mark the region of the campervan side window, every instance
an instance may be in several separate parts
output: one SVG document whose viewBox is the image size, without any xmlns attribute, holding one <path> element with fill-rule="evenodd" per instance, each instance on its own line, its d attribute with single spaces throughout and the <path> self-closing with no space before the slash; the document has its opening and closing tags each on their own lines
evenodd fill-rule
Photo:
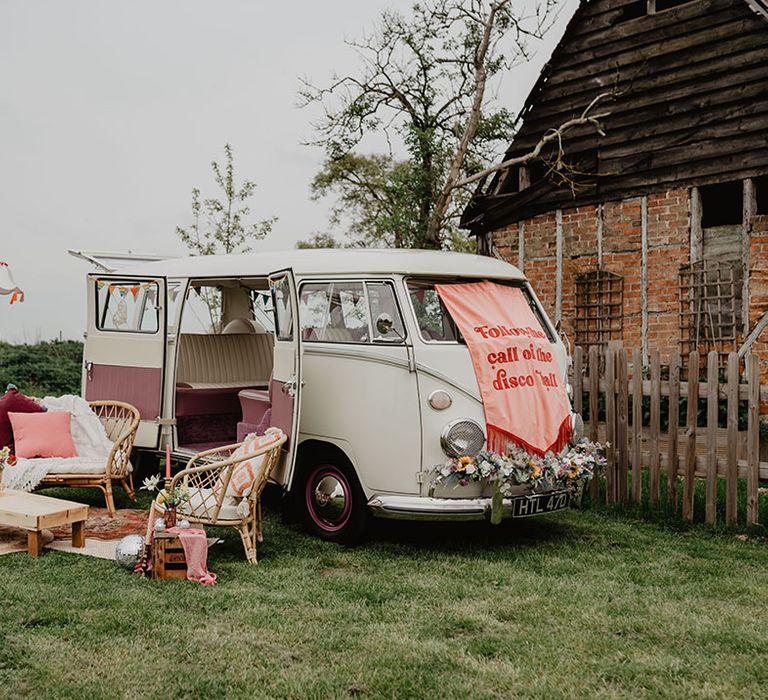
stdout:
<svg viewBox="0 0 768 700">
<path fill-rule="evenodd" d="M 273 304 L 275 323 L 275 331 L 278 340 L 288 341 L 293 340 L 293 323 L 289 277 L 286 276 L 271 282 L 271 293 Z"/>
<path fill-rule="evenodd" d="M 402 320 L 395 298 L 393 286 L 387 282 L 334 281 L 302 284 L 300 292 L 300 316 L 303 340 L 310 342 L 356 343 L 401 343 L 405 334 Z M 376 321 L 384 313 L 392 320 L 392 327 L 384 333 L 375 327 Z"/>
<path fill-rule="evenodd" d="M 160 323 L 159 316 L 160 309 L 158 284 L 154 282 L 144 282 L 127 279 L 123 280 L 99 279 L 96 282 L 96 326 L 98 330 L 112 332 L 132 332 L 153 334 L 158 332 Z"/>
</svg>

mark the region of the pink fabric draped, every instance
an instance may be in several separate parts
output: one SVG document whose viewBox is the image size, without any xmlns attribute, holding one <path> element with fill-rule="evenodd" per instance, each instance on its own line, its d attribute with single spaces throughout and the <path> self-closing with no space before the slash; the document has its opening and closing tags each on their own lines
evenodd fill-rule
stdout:
<svg viewBox="0 0 768 700">
<path fill-rule="evenodd" d="M 217 579 L 216 574 L 209 571 L 207 567 L 207 557 L 208 545 L 206 531 L 198 526 L 187 528 L 172 527 L 167 531 L 178 536 L 184 550 L 187 567 L 187 580 L 195 581 L 207 586 L 215 585 Z M 154 530 L 154 524 L 157 517 L 163 517 L 164 511 L 153 500 L 150 509 L 145 541 L 150 544 L 153 540 Z M 147 564 L 147 569 L 151 571 L 151 559 Z"/>
<path fill-rule="evenodd" d="M 543 455 L 549 451 L 559 451 L 566 445 L 571 434 L 570 405 L 553 348 L 521 289 L 491 282 L 452 285 L 436 285 L 437 292 L 460 330 L 468 346 L 483 400 L 487 427 L 487 444 L 489 449 L 503 453 L 514 443 L 532 453 Z"/>
<path fill-rule="evenodd" d="M 175 526 L 167 531 L 178 536 L 184 550 L 187 567 L 187 580 L 195 581 L 207 586 L 215 585 L 217 580 L 216 574 L 209 571 L 207 567 L 207 559 L 208 545 L 206 533 L 201 529 L 182 529 Z"/>
</svg>

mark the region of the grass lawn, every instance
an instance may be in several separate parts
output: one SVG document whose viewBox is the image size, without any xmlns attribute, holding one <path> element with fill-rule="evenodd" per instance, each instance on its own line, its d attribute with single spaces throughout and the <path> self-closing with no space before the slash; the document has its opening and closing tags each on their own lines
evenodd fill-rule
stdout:
<svg viewBox="0 0 768 700">
<path fill-rule="evenodd" d="M 50 551 L 37 561 L 20 554 L 0 557 L 0 697 L 269 697 L 292 698 L 395 697 L 765 697 L 768 692 L 768 630 L 766 604 L 768 585 L 768 545 L 695 529 L 679 531 L 598 512 L 571 511 L 545 518 L 501 525 L 379 525 L 372 542 L 355 549 L 326 544 L 282 523 L 271 507 L 258 567 L 247 567 L 236 532 L 221 532 L 227 542 L 211 551 L 210 563 L 221 583 L 210 590 L 187 582 L 153 582 L 122 572 L 111 562 Z"/>
</svg>

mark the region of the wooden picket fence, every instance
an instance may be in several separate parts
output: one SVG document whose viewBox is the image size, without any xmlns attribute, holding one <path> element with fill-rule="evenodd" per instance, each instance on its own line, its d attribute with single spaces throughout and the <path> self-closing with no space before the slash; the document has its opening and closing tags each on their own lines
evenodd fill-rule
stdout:
<svg viewBox="0 0 768 700">
<path fill-rule="evenodd" d="M 651 505 L 660 501 L 662 477 L 666 479 L 668 504 L 676 510 L 681 506 L 683 518 L 691 522 L 694 518 L 695 481 L 701 479 L 706 481 L 705 522 L 716 524 L 718 481 L 725 479 L 725 523 L 737 522 L 738 515 L 738 478 L 746 478 L 746 522 L 752 525 L 759 522 L 759 481 L 768 479 L 768 462 L 760 462 L 759 403 L 768 400 L 768 388 L 759 384 L 759 363 L 756 354 L 747 355 L 742 362 L 735 352 L 728 355 L 723 378 L 718 353 L 712 352 L 707 356 L 706 380 L 700 378 L 700 354 L 691 352 L 685 369 L 679 353 L 673 353 L 667 366 L 662 367 L 658 350 L 650 351 L 648 366 L 643 365 L 641 350 L 635 348 L 630 358 L 625 348 L 611 346 L 600 353 L 593 345 L 586 354 L 580 346 L 575 349 L 571 378 L 575 412 L 589 411 L 585 427 L 588 438 L 609 443 L 605 476 L 605 498 L 608 504 L 643 502 L 643 488 Z M 739 430 L 739 403 L 747 413 L 746 430 Z M 662 430 L 662 397 L 666 397 L 668 426 Z M 680 425 L 682 399 L 688 399 L 684 425 Z M 700 401 L 706 404 L 706 422 L 699 418 Z M 594 479 L 591 486 L 593 498 L 598 499 L 599 483 Z M 725 409 L 725 427 L 720 427 L 720 408 Z M 643 420 L 645 403 L 647 418 Z"/>
</svg>

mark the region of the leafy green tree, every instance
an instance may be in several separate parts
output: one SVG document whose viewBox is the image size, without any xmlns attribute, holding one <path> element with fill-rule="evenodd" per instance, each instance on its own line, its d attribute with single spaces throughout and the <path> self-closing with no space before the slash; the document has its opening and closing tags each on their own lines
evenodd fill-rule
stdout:
<svg viewBox="0 0 768 700">
<path fill-rule="evenodd" d="M 192 189 L 192 205 L 193 223 L 187 228 L 176 227 L 177 235 L 194 255 L 210 255 L 220 253 L 243 253 L 251 251 L 251 242 L 264 238 L 271 230 L 277 218 L 273 217 L 251 223 L 247 222 L 251 212 L 250 207 L 247 203 L 256 189 L 256 184 L 249 180 L 244 180 L 241 185 L 236 183 L 233 160 L 233 149 L 228 143 L 224 145 L 225 161 L 222 167 L 215 159 L 211 164 L 215 181 L 222 193 L 222 197 L 210 197 L 201 199 L 201 191 L 197 188 Z"/>
<path fill-rule="evenodd" d="M 277 216 L 254 222 L 248 223 L 251 212 L 248 202 L 256 190 L 256 184 L 248 179 L 238 185 L 235 178 L 233 150 L 229 144 L 224 144 L 225 161 L 222 167 L 215 159 L 211 164 L 215 181 L 222 193 L 221 197 L 210 197 L 202 199 L 199 188 L 192 189 L 192 205 L 193 223 L 187 228 L 176 227 L 177 235 L 193 254 L 202 256 L 215 254 L 246 253 L 252 250 L 251 245 L 254 241 L 262 239 L 270 232 Z M 212 329 L 219 328 L 221 317 L 221 296 L 219 288 L 202 287 L 196 290 L 208 310 Z"/>
<path fill-rule="evenodd" d="M 314 234 L 308 239 L 301 240 L 296 243 L 296 248 L 301 249 L 336 248 L 346 247 L 339 241 L 331 234 L 320 232 Z"/>
<path fill-rule="evenodd" d="M 317 138 L 310 143 L 323 147 L 327 158 L 313 185 L 315 195 L 336 194 L 340 202 L 332 211 L 332 222 L 347 217 L 351 239 L 360 245 L 375 243 L 400 247 L 446 248 L 457 243 L 456 220 L 468 196 L 457 192 L 462 179 L 481 170 L 510 139 L 515 117 L 506 109 L 496 106 L 486 90 L 489 79 L 528 57 L 528 39 L 541 37 L 549 24 L 556 0 L 527 4 L 533 10 L 526 16 L 514 12 L 508 0 L 426 0 L 414 4 L 409 17 L 391 10 L 383 11 L 370 34 L 348 44 L 355 50 L 362 64 L 358 75 L 334 76 L 329 86 L 319 88 L 305 80 L 301 95 L 303 105 L 320 104 L 324 115 L 315 125 Z M 360 155 L 356 152 L 365 136 L 372 133 L 383 134 L 390 145 L 390 156 Z M 398 161 L 391 155 L 397 145 L 408 157 Z"/>
</svg>

